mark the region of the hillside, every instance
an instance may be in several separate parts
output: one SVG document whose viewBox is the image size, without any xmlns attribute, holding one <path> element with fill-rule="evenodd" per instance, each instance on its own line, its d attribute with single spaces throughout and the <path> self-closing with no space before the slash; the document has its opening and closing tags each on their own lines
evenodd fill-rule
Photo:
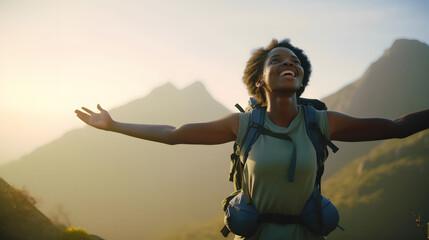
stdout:
<svg viewBox="0 0 429 240">
<path fill-rule="evenodd" d="M 421 213 L 424 220 L 429 218 L 429 191 L 429 134 L 429 130 L 414 135 L 403 140 L 391 140 L 382 144 L 365 156 L 355 160 L 333 176 L 324 184 L 323 192 L 339 209 L 341 216 L 341 225 L 346 228 L 346 232 L 335 231 L 329 239 L 399 239 L 422 239 L 422 233 L 417 229 L 412 212 Z"/>
<path fill-rule="evenodd" d="M 44 215 L 34 206 L 35 201 L 26 191 L 18 190 L 10 185 L 1 178 L 0 179 L 0 239 L 9 240 L 38 240 L 42 239 L 47 240 L 58 240 L 61 232 L 62 231 L 58 228 Z"/>
<path fill-rule="evenodd" d="M 224 197 L 232 191 L 232 185 L 228 182 L 229 164 L 229 156 L 232 149 L 232 144 L 213 146 L 170 146 L 140 140 L 87 127 L 68 132 L 62 137 L 11 163 L 0 167 L 0 176 L 17 186 L 26 186 L 35 196 L 44 200 L 40 209 L 49 216 L 61 204 L 69 215 L 72 224 L 76 223 L 90 232 L 95 232 L 109 240 L 122 239 L 134 240 L 147 239 L 170 228 L 174 229 L 188 223 L 194 223 L 210 219 L 221 212 L 220 204 Z M 205 121 L 215 119 L 227 114 L 228 110 L 212 98 L 202 84 L 198 82 L 180 90 L 169 84 L 162 86 L 146 96 L 111 111 L 113 118 L 124 122 L 168 124 L 177 126 L 192 121 Z M 71 111 L 71 117 L 75 117 Z"/>
<path fill-rule="evenodd" d="M 429 88 L 429 45 L 415 40 L 400 39 L 395 41 L 391 47 L 385 51 L 383 55 L 373 63 L 369 67 L 364 73 L 361 78 L 356 81 L 322 100 L 327 104 L 329 110 L 341 112 L 356 117 L 381 117 L 394 119 L 408 113 L 424 109 L 429 107 L 429 95 L 426 93 Z M 374 142 L 356 143 L 349 143 L 335 142 L 340 149 L 336 154 L 331 154 L 326 165 L 324 178 L 326 179 L 354 159 L 368 152 L 373 148 L 381 143 L 379 140 Z"/>
<path fill-rule="evenodd" d="M 221 235 L 220 230 L 223 226 L 223 216 L 220 215 L 216 217 L 207 221 L 194 224 L 189 224 L 183 227 L 176 229 L 171 229 L 165 233 L 159 235 L 151 240 L 220 240 L 218 239 L 230 240 L 234 239 L 234 235 L 230 234 L 226 239 Z"/>
</svg>

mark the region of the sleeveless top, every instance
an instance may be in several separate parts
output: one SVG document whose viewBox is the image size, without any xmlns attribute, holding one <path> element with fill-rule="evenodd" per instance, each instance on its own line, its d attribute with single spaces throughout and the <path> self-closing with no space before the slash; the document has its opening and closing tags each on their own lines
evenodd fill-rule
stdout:
<svg viewBox="0 0 429 240">
<path fill-rule="evenodd" d="M 286 134 L 290 136 L 295 145 L 297 153 L 295 174 L 295 178 L 294 182 L 288 182 L 288 170 L 291 159 L 293 146 L 291 142 L 265 135 L 260 135 L 251 150 L 243 170 L 244 178 L 244 183 L 249 191 L 253 204 L 260 213 L 277 213 L 289 215 L 299 215 L 306 202 L 309 198 L 313 191 L 314 187 L 317 169 L 316 153 L 310 139 L 307 134 L 305 125 L 304 114 L 301 106 L 298 106 L 298 114 L 292 121 L 288 127 L 281 127 L 274 124 L 265 113 L 265 118 L 264 127 L 273 132 L 278 133 Z M 311 232 L 299 224 L 289 224 L 283 225 L 271 223 L 264 223 L 253 237 L 246 239 L 257 240 L 316 240 L 325 239 L 324 236 L 316 235 Z M 248 125 L 250 116 L 250 112 L 240 113 L 239 122 L 239 129 L 236 141 L 241 147 L 244 140 Z M 326 111 L 317 111 L 317 117 L 319 126 L 323 134 L 329 139 L 329 128 Z M 245 239 L 245 238 L 236 235 L 234 239 Z"/>
</svg>

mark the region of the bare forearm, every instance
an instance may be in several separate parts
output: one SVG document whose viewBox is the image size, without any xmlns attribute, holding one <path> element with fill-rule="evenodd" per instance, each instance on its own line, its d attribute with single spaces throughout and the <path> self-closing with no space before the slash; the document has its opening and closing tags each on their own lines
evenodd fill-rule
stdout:
<svg viewBox="0 0 429 240">
<path fill-rule="evenodd" d="M 429 109 L 423 111 L 407 114 L 395 120 L 392 120 L 380 118 L 356 118 L 335 112 L 328 112 L 328 119 L 330 127 L 330 132 L 331 140 L 348 141 L 354 142 L 355 141 L 365 141 L 380 140 L 394 138 L 405 138 L 415 133 L 429 128 Z"/>
<path fill-rule="evenodd" d="M 77 117 L 87 124 L 96 128 L 119 133 L 138 138 L 172 145 L 175 144 L 220 144 L 235 140 L 238 130 L 239 114 L 231 114 L 214 121 L 203 123 L 194 123 L 186 124 L 178 128 L 172 126 L 166 125 L 133 124 L 114 121 L 106 110 L 102 109 L 100 105 L 97 106 L 101 113 L 96 113 L 84 107 L 82 107 L 83 112 L 79 110 L 75 110 Z"/>
<path fill-rule="evenodd" d="M 417 112 L 408 114 L 401 117 L 395 120 L 400 126 L 400 137 L 404 138 L 418 132 L 429 128 L 429 109 L 428 109 Z"/>
<path fill-rule="evenodd" d="M 115 132 L 142 139 L 152 141 L 169 144 L 175 144 L 172 137 L 174 132 L 176 128 L 172 126 L 166 125 L 160 125 L 138 124 L 124 123 L 114 121 L 109 131 Z"/>
<path fill-rule="evenodd" d="M 238 130 L 238 114 L 233 114 L 211 122 L 201 123 L 189 123 L 177 128 L 169 125 L 159 125 L 137 124 L 124 123 L 113 121 L 112 126 L 107 130 L 143 139 L 172 145 L 177 144 L 202 144 L 207 145 L 216 144 L 220 144 L 236 140 L 236 133 Z"/>
</svg>

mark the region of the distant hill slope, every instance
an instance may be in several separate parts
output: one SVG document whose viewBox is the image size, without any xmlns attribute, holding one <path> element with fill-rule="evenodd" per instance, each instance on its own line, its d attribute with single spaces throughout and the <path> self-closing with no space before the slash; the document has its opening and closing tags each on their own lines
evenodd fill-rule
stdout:
<svg viewBox="0 0 429 240">
<path fill-rule="evenodd" d="M 425 222 L 429 217 L 429 131 L 424 131 L 403 140 L 391 140 L 375 148 L 368 154 L 354 161 L 327 180 L 323 187 L 323 194 L 330 199 L 339 209 L 341 218 L 340 224 L 346 228 L 345 232 L 336 230 L 329 239 L 387 239 L 391 240 L 412 239 L 423 239 L 422 234 L 417 228 L 412 212 L 421 213 Z"/>
<path fill-rule="evenodd" d="M 234 234 L 229 234 L 228 238 L 224 238 L 220 232 L 220 230 L 223 226 L 223 219 L 220 215 L 215 218 L 211 219 L 207 221 L 201 222 L 194 224 L 187 225 L 179 229 L 172 229 L 150 240 L 217 240 L 221 239 L 226 240 L 230 240 L 234 239 Z"/>
<path fill-rule="evenodd" d="M 35 207 L 33 198 L 23 191 L 15 189 L 1 178 L 0 179 L 0 239 L 9 240 L 58 240 L 60 235 L 61 230 L 55 226 L 52 222 Z"/>
<path fill-rule="evenodd" d="M 382 117 L 394 119 L 408 113 L 424 109 L 429 107 L 429 94 L 427 93 L 429 88 L 429 45 L 415 40 L 400 39 L 395 41 L 390 49 L 386 50 L 381 58 L 371 64 L 360 79 L 342 89 L 336 93 L 329 96 L 323 100 L 327 105 L 329 110 L 337 111 L 357 117 Z M 381 142 L 377 141 L 376 142 L 356 143 L 336 143 L 341 149 L 335 154 L 331 154 L 326 165 L 324 178 L 326 179 L 354 159 L 363 155 Z"/>
<path fill-rule="evenodd" d="M 121 135 L 85 127 L 67 133 L 62 137 L 13 162 L 0 167 L 0 176 L 17 186 L 26 186 L 34 196 L 42 199 L 41 210 L 47 214 L 55 212 L 56 206 L 62 204 L 72 223 L 76 223 L 90 232 L 95 232 L 110 240 L 136 240 L 147 239 L 168 229 L 209 219 L 221 212 L 220 204 L 224 197 L 232 191 L 232 185 L 228 182 L 229 170 L 229 158 L 232 148 L 231 144 L 212 146 L 202 146 L 182 145 L 170 146 L 141 140 Z M 227 109 L 213 99 L 201 83 L 197 83 L 180 90 L 169 84 L 156 89 L 146 97 L 134 101 L 124 106 L 111 111 L 112 116 L 119 121 L 138 123 L 168 124 L 177 126 L 193 121 L 199 122 L 216 119 L 228 113 Z M 76 117 L 71 112 L 70 117 Z"/>
</svg>

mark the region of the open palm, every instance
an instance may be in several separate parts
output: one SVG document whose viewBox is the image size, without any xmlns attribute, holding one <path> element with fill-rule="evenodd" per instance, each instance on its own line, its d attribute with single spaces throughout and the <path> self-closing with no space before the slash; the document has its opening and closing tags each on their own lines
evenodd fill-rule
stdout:
<svg viewBox="0 0 429 240">
<path fill-rule="evenodd" d="M 75 110 L 77 117 L 87 124 L 96 128 L 107 130 L 111 128 L 113 121 L 109 113 L 105 110 L 99 105 L 97 105 L 98 110 L 100 110 L 100 113 L 96 113 L 84 107 L 81 108 L 86 112 L 83 112 L 79 110 Z"/>
</svg>

